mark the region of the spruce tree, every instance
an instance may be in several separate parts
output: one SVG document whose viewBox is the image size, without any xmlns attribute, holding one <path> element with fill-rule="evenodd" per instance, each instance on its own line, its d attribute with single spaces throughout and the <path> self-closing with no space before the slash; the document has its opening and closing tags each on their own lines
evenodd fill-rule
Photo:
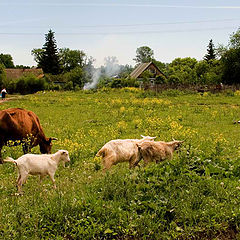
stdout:
<svg viewBox="0 0 240 240">
<path fill-rule="evenodd" d="M 210 60 L 212 60 L 216 59 L 216 55 L 214 46 L 212 38 L 209 42 L 207 50 L 207 54 L 204 56 L 204 60 L 207 60 L 205 61 L 210 62 Z"/>
<path fill-rule="evenodd" d="M 48 33 L 48 34 L 45 35 L 45 39 L 46 41 L 42 49 L 43 49 L 43 52 L 42 52 L 39 64 L 42 68 L 44 72 L 45 73 L 50 73 L 55 75 L 60 73 L 61 71 L 60 61 L 57 48 L 56 41 L 54 37 L 54 32 L 50 29 Z"/>
</svg>

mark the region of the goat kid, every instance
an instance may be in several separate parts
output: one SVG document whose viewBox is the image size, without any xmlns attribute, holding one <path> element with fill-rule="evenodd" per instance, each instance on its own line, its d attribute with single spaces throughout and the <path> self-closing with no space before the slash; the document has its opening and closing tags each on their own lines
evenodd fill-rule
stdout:
<svg viewBox="0 0 240 240">
<path fill-rule="evenodd" d="M 173 157 L 173 152 L 179 148 L 184 141 L 179 141 L 175 140 L 170 142 L 158 141 L 152 142 L 154 141 L 145 141 L 141 143 L 137 143 L 137 144 L 140 154 L 141 157 L 138 159 L 140 160 L 135 163 L 137 165 L 141 159 L 143 159 L 145 167 L 148 163 L 155 161 L 157 163 L 164 160 L 169 159 L 170 161 Z"/>
<path fill-rule="evenodd" d="M 47 175 L 49 175 L 55 189 L 56 189 L 56 186 L 54 176 L 58 166 L 61 161 L 66 162 L 70 162 L 69 154 L 68 151 L 64 150 L 58 150 L 56 153 L 52 154 L 26 154 L 20 157 L 16 160 L 10 157 L 8 157 L 3 161 L 5 162 L 9 162 L 13 163 L 17 166 L 18 170 L 17 187 L 19 193 L 22 193 L 22 186 L 26 181 L 29 174 L 32 175 L 40 175 L 40 181 L 42 181 L 43 177 Z"/>
</svg>

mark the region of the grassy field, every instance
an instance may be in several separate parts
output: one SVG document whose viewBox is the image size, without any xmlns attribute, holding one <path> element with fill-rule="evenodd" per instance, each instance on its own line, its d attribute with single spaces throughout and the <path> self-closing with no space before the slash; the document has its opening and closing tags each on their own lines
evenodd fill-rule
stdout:
<svg viewBox="0 0 240 240">
<path fill-rule="evenodd" d="M 38 115 L 47 136 L 58 137 L 58 141 L 54 142 L 53 152 L 63 148 L 70 152 L 71 163 L 67 167 L 60 166 L 56 174 L 57 191 L 53 189 L 49 178 L 45 178 L 40 185 L 38 177 L 30 177 L 23 187 L 24 196 L 14 196 L 17 172 L 13 164 L 0 165 L 0 239 L 236 239 L 240 238 L 239 230 L 240 222 L 240 143 L 239 139 L 240 125 L 232 123 L 240 118 L 240 92 L 227 92 L 219 94 L 205 93 L 201 95 L 170 90 L 159 94 L 132 89 L 111 90 L 105 89 L 99 91 L 59 92 L 39 93 L 18 98 L 0 104 L 0 110 L 11 107 L 20 107 L 33 111 Z M 174 154 L 173 160 L 129 170 L 127 163 L 114 166 L 106 175 L 102 173 L 101 160 L 94 155 L 108 140 L 120 138 L 140 138 L 140 134 L 144 135 L 157 136 L 157 140 L 169 141 L 173 138 L 185 141 L 180 151 Z M 16 158 L 22 155 L 21 147 L 3 147 L 3 157 L 9 156 Z M 32 152 L 39 153 L 38 146 Z"/>
</svg>

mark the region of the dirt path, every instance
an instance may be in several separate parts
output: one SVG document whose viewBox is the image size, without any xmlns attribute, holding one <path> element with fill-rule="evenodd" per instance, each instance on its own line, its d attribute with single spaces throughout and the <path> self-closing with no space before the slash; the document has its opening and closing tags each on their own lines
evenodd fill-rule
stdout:
<svg viewBox="0 0 240 240">
<path fill-rule="evenodd" d="M 0 104 L 10 101 L 16 99 L 21 98 L 21 96 L 12 96 L 14 97 L 10 97 L 3 99 L 5 100 L 1 99 L 0 100 Z"/>
</svg>

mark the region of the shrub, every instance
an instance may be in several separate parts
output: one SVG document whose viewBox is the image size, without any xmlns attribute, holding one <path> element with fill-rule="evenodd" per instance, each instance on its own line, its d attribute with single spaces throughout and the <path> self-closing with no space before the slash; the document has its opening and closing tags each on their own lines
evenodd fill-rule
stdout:
<svg viewBox="0 0 240 240">
<path fill-rule="evenodd" d="M 0 87 L 3 83 L 4 85 L 4 81 L 6 80 L 6 77 L 5 68 L 3 64 L 0 64 Z"/>
<path fill-rule="evenodd" d="M 68 72 L 64 74 L 64 78 L 66 79 L 66 82 L 72 82 L 72 83 L 74 90 L 76 86 L 77 86 L 81 88 L 83 88 L 84 84 L 88 82 L 86 75 L 86 73 L 81 67 L 77 67 L 75 68 L 69 72 Z M 67 86 L 69 86 L 72 84 L 70 83 L 71 84 Z"/>
<path fill-rule="evenodd" d="M 43 90 L 47 89 L 47 84 L 44 78 L 39 79 L 35 76 L 31 74 L 30 74 L 26 76 L 24 76 L 18 79 L 15 83 L 16 86 L 15 91 L 16 92 L 23 94 L 27 94 L 32 93 L 39 91 L 43 91 Z"/>
<path fill-rule="evenodd" d="M 139 87 L 139 83 L 136 79 L 128 78 L 103 78 L 105 79 L 101 79 L 98 85 L 98 87 L 105 87 L 116 88 L 133 87 Z"/>
</svg>

